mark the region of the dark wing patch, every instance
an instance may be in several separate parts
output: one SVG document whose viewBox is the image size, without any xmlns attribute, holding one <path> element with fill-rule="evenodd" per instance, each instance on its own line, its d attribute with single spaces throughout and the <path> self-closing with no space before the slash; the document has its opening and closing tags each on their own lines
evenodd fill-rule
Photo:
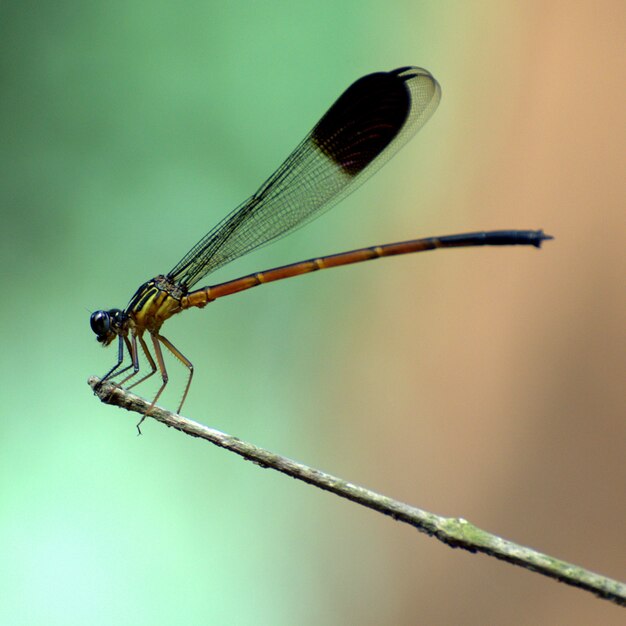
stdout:
<svg viewBox="0 0 626 626">
<path fill-rule="evenodd" d="M 314 143 L 334 162 L 341 167 L 343 171 L 354 177 L 358 174 L 382 153 L 403 128 L 411 108 L 411 95 L 405 83 L 405 78 L 398 76 L 396 72 L 389 73 L 374 73 L 359 79 L 348 88 L 332 106 L 313 129 L 311 136 Z"/>
</svg>

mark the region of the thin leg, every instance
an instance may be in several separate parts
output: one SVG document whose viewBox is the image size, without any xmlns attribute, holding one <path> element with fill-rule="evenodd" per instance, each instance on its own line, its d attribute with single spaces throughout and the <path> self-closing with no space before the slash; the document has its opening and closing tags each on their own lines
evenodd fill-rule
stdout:
<svg viewBox="0 0 626 626">
<path fill-rule="evenodd" d="M 124 339 L 126 338 L 119 334 L 118 339 L 118 358 L 117 362 L 105 375 L 101 377 L 101 381 L 103 382 L 116 375 L 116 370 L 122 365 L 124 358 Z M 120 372 L 123 372 L 133 365 L 131 363 L 131 366 L 125 368 Z"/>
<path fill-rule="evenodd" d="M 153 375 L 157 371 L 157 367 L 153 358 L 142 336 L 139 336 L 138 339 L 144 353 L 148 361 L 151 368 L 151 371 L 143 377 L 125 388 L 129 389 L 129 390 L 143 382 Z M 132 374 L 133 377 L 136 374 Z M 131 377 L 129 377 L 125 380 L 127 380 Z"/>
<path fill-rule="evenodd" d="M 117 384 L 118 387 L 122 387 L 124 384 L 138 373 L 140 368 L 139 365 L 139 361 L 137 345 L 137 338 L 133 333 L 132 338 L 132 342 L 125 338 L 128 350 L 131 357 L 131 365 L 130 365 L 122 371 L 127 371 L 131 366 L 134 370 L 127 376 L 119 382 Z"/>
<path fill-rule="evenodd" d="M 166 338 L 160 335 L 157 335 L 158 339 L 168 348 L 168 350 L 186 366 L 189 372 L 188 380 L 183 395 L 182 399 L 177 410 L 179 414 L 181 410 L 188 393 L 192 380 L 194 369 L 193 365 L 171 342 Z"/>
<path fill-rule="evenodd" d="M 141 434 L 140 426 L 142 423 L 152 410 L 167 384 L 169 379 L 162 352 L 159 342 L 159 339 L 164 339 L 156 334 L 151 334 L 155 355 L 159 370 L 160 370 L 162 379 L 162 384 L 152 402 L 137 425 L 138 433 Z"/>
<path fill-rule="evenodd" d="M 137 425 L 138 433 L 141 434 L 140 426 L 144 420 L 150 413 L 164 390 L 169 380 L 168 374 L 160 344 L 161 343 L 178 359 L 187 367 L 189 374 L 188 380 L 177 412 L 180 412 L 188 393 L 191 383 L 194 369 L 192 363 L 166 338 L 158 334 L 151 334 L 156 362 L 161 373 L 162 379 L 162 384 L 149 407 L 146 411 Z M 132 385 L 134 386 L 142 382 L 156 371 L 157 367 L 143 338 L 139 336 L 139 340 L 150 363 L 152 371 L 146 376 Z"/>
<path fill-rule="evenodd" d="M 102 378 L 100 382 L 95 389 L 99 388 L 102 383 L 114 377 L 122 374 L 132 367 L 133 367 L 133 355 L 130 343 L 126 336 L 119 335 L 118 344 L 118 361 Z M 115 371 L 123 364 L 124 357 L 124 348 L 125 344 L 131 358 L 131 364 L 118 372 Z"/>
</svg>

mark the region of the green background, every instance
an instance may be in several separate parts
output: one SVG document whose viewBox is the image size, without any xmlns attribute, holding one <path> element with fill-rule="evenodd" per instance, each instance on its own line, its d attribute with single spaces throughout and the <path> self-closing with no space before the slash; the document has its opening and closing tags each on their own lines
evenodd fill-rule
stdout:
<svg viewBox="0 0 626 626">
<path fill-rule="evenodd" d="M 100 404 L 86 385 L 87 376 L 106 372 L 116 352 L 99 348 L 87 324 L 92 310 L 124 306 L 140 283 L 171 268 L 208 229 L 258 187 L 348 84 L 365 73 L 407 65 L 426 66 L 442 84 L 443 99 L 437 114 L 391 164 L 333 211 L 296 233 L 221 270 L 214 282 L 312 256 L 425 235 L 497 228 L 542 228 L 558 237 L 542 250 L 463 250 L 385 260 L 268 285 L 171 319 L 163 331 L 193 362 L 197 372 L 184 412 L 198 421 L 428 510 L 467 518 L 485 529 L 611 576 L 624 578 L 624 409 L 623 80 L 619 65 L 624 2 L 398 1 L 372 2 L 32 2 L 0 2 L 0 254 L 2 262 L 0 392 L 0 623 L 14 625 L 617 623 L 623 613 L 581 592 L 480 556 L 451 550 L 411 529 L 149 421 L 137 438 L 134 415 Z M 175 409 L 185 374 L 172 362 L 173 381 L 161 403 Z"/>
</svg>

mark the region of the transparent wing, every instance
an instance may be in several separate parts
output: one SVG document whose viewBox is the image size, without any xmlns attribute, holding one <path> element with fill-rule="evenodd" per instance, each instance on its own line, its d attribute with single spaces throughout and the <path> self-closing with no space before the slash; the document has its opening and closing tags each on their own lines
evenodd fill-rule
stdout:
<svg viewBox="0 0 626 626">
<path fill-rule="evenodd" d="M 406 67 L 387 72 L 370 74 L 353 83 L 339 98 L 294 151 L 257 192 L 226 217 L 197 244 L 188 253 L 168 274 L 169 278 L 188 288 L 209 273 L 231 261 L 307 223 L 350 193 L 394 155 L 428 120 L 438 105 L 441 93 L 439 85 L 428 71 L 415 67 Z"/>
</svg>

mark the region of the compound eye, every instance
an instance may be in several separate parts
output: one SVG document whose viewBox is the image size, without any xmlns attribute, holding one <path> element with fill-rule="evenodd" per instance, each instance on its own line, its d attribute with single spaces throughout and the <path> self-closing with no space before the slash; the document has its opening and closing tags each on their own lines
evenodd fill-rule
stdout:
<svg viewBox="0 0 626 626">
<path fill-rule="evenodd" d="M 91 316 L 90 321 L 91 329 L 98 337 L 98 339 L 105 336 L 110 332 L 111 326 L 110 314 L 106 311 L 101 310 L 94 312 Z"/>
</svg>

